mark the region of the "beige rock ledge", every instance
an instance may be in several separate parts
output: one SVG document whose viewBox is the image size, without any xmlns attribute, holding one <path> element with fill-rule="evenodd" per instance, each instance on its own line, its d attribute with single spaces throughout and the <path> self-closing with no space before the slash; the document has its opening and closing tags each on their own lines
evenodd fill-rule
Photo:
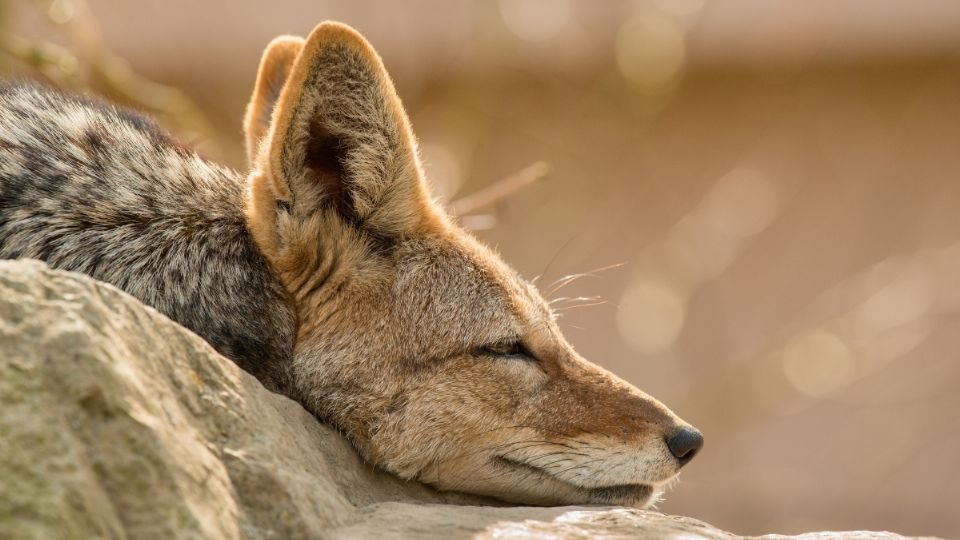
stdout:
<svg viewBox="0 0 960 540">
<path fill-rule="evenodd" d="M 294 402 L 265 390 L 257 381 L 214 352 L 205 342 L 119 290 L 77 274 L 55 271 L 33 261 L 0 261 L 0 538 L 261 539 L 337 538 L 620 538 L 729 539 L 738 537 L 692 519 L 626 509 L 506 507 L 477 498 L 443 493 L 375 471 L 363 463 L 339 434 L 318 422 Z M 902 538 L 890 533 L 814 533 L 799 538 Z"/>
</svg>

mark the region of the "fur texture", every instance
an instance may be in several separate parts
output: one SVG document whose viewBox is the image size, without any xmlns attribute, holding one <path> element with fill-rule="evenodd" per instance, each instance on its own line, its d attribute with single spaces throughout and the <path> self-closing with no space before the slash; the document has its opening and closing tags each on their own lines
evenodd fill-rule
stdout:
<svg viewBox="0 0 960 540">
<path fill-rule="evenodd" d="M 0 93 L 0 257 L 40 257 L 54 266 L 84 272 L 123 288 L 195 332 L 274 389 L 297 399 L 314 414 L 340 428 L 369 462 L 395 474 L 437 486 L 534 504 L 650 504 L 686 461 L 675 458 L 665 440 L 686 425 L 658 401 L 580 357 L 561 335 L 550 310 L 535 288 L 454 223 L 428 195 L 409 122 L 379 57 L 362 37 L 344 25 L 323 22 L 307 38 L 279 37 L 265 51 L 244 124 L 250 169 L 246 179 L 200 159 L 159 132 L 149 121 L 104 105 L 30 87 L 6 86 Z"/>
<path fill-rule="evenodd" d="M 222 353 L 278 390 L 287 385 L 282 372 L 272 369 L 271 360 L 292 355 L 294 316 L 285 292 L 255 246 L 243 220 L 244 180 L 237 173 L 204 161 L 166 135 L 149 119 L 96 101 L 71 97 L 37 86 L 7 83 L 0 87 L 0 258 L 38 258 L 57 268 L 82 272 L 119 287 L 203 337 Z"/>
</svg>

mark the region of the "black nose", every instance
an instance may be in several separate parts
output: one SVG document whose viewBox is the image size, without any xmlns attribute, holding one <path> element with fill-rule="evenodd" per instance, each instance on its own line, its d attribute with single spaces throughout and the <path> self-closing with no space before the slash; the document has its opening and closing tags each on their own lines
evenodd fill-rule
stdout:
<svg viewBox="0 0 960 540">
<path fill-rule="evenodd" d="M 702 434 L 694 428 L 688 426 L 684 426 L 676 431 L 672 434 L 666 437 L 665 441 L 671 453 L 680 461 L 680 466 L 684 465 L 692 459 L 703 446 L 704 439 Z"/>
</svg>

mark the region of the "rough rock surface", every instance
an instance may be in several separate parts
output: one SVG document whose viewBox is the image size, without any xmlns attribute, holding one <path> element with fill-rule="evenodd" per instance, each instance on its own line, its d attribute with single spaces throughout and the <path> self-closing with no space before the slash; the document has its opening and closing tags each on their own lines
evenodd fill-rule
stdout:
<svg viewBox="0 0 960 540">
<path fill-rule="evenodd" d="M 204 341 L 122 292 L 81 275 L 51 270 L 39 262 L 0 261 L 0 538 L 279 538 L 694 538 L 739 538 L 692 519 L 625 509 L 502 507 L 462 495 L 438 493 L 422 485 L 404 482 L 365 466 L 339 433 L 319 423 L 294 402 L 265 390 L 256 380 L 213 351 Z M 844 538 L 901 538 L 887 533 L 833 533 Z"/>
</svg>

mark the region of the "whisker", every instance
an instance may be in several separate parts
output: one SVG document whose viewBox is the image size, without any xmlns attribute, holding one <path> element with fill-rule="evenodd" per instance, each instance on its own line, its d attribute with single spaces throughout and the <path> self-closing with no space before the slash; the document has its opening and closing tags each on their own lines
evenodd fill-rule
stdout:
<svg viewBox="0 0 960 540">
<path fill-rule="evenodd" d="M 529 461 L 523 462 L 525 464 L 546 470 L 556 464 L 566 461 L 572 461 L 573 458 L 565 457 L 569 454 L 564 453 L 562 454 L 546 454 Z M 548 463 L 541 463 L 539 462 L 550 458 L 558 458 Z"/>
<path fill-rule="evenodd" d="M 604 461 L 607 457 L 599 457 L 594 459 L 586 461 L 575 466 L 552 473 L 550 474 L 559 475 L 572 470 L 576 470 L 578 468 L 583 468 L 593 463 Z"/>
<path fill-rule="evenodd" d="M 560 312 L 567 311 L 573 309 L 579 308 L 596 306 L 606 304 L 609 302 L 606 300 L 599 300 L 599 301 L 587 303 L 579 304 L 575 304 L 567 306 L 560 307 L 555 309 L 555 311 Z"/>
<path fill-rule="evenodd" d="M 581 296 L 579 297 L 560 297 L 549 301 L 548 304 L 552 306 L 552 305 L 563 302 L 573 302 L 596 301 L 603 299 L 601 296 Z"/>
<path fill-rule="evenodd" d="M 541 465 L 539 462 L 543 460 L 559 456 L 563 459 L 569 460 L 573 458 L 563 457 L 564 456 L 580 456 L 587 457 L 589 454 L 564 452 L 552 452 L 537 456 L 527 460 L 523 460 L 513 457 L 508 454 L 503 456 L 527 465 L 545 468 L 554 463 L 552 462 L 546 465 Z"/>
<path fill-rule="evenodd" d="M 575 281 L 584 277 L 594 277 L 596 273 L 624 266 L 627 262 L 621 262 L 598 268 L 585 272 L 567 275 L 552 283 L 550 290 L 545 293 L 546 298 L 551 296 L 566 286 Z"/>
<path fill-rule="evenodd" d="M 525 440 L 521 441 L 511 441 L 494 446 L 481 448 L 475 451 L 467 453 L 461 453 L 455 454 L 449 459 L 455 459 L 468 458 L 481 453 L 488 452 L 494 453 L 505 449 L 506 454 L 529 448 L 540 446 L 546 446 L 555 445 L 556 443 L 549 441 Z M 518 447 L 521 445 L 526 445 L 528 446 Z"/>
</svg>

